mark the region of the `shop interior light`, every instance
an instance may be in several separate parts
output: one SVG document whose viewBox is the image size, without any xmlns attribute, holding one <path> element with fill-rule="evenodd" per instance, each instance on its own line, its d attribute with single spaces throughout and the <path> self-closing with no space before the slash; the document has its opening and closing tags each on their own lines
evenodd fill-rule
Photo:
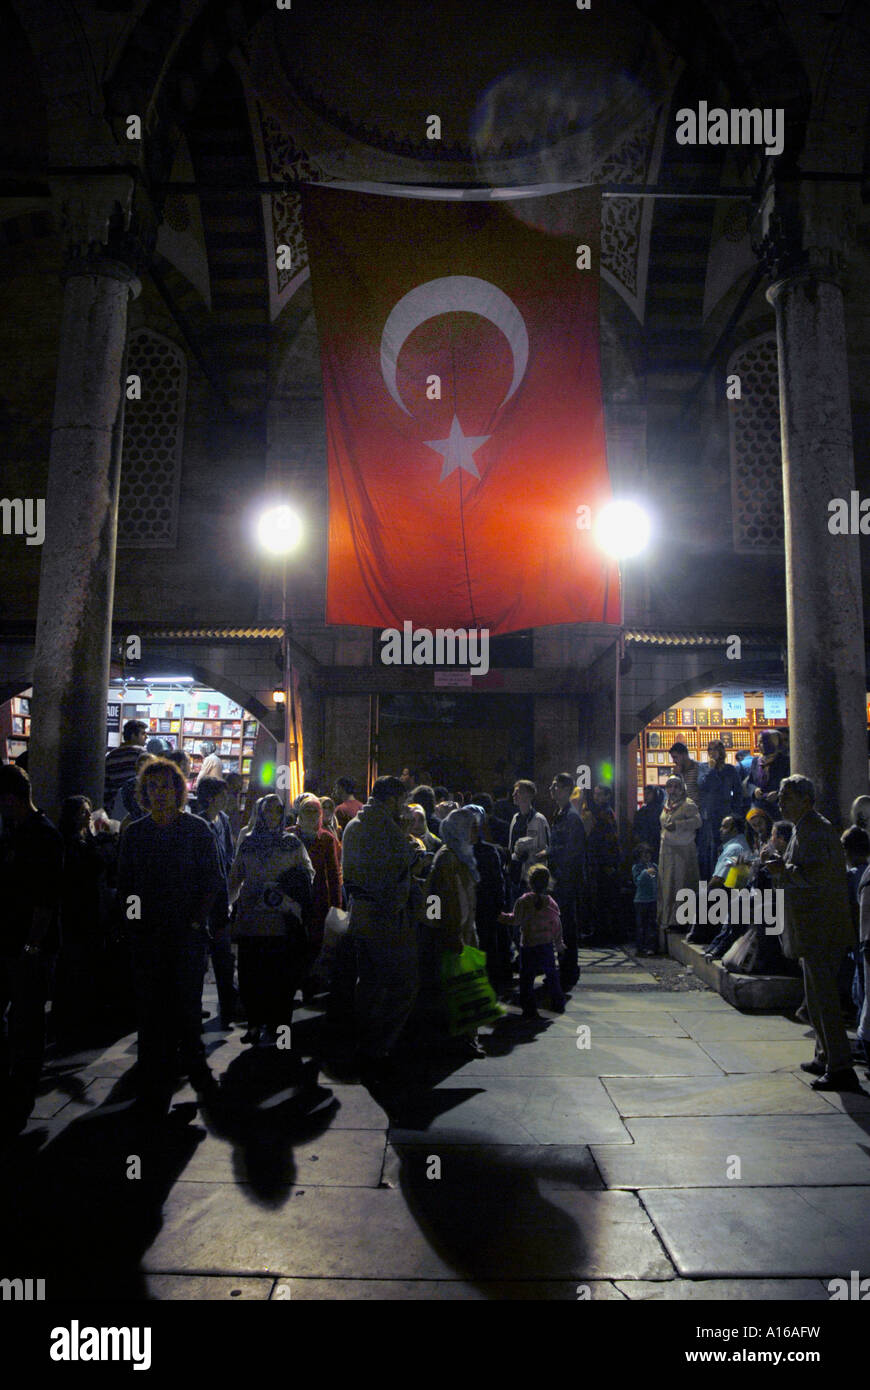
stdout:
<svg viewBox="0 0 870 1390">
<path fill-rule="evenodd" d="M 272 694 L 273 701 L 276 705 L 286 703 L 286 692 L 282 689 L 275 689 Z"/>
<path fill-rule="evenodd" d="M 257 526 L 258 541 L 262 548 L 274 555 L 286 555 L 297 548 L 301 540 L 303 528 L 299 514 L 285 503 L 268 509 L 261 514 Z"/>
<path fill-rule="evenodd" d="M 194 684 L 194 678 L 176 676 L 159 676 L 146 678 L 146 683 L 150 686 L 165 684 L 171 684 L 175 685 L 184 684 Z"/>
<path fill-rule="evenodd" d="M 616 500 L 608 504 L 599 512 L 595 530 L 599 547 L 616 559 L 630 558 L 642 552 L 648 545 L 651 529 L 650 517 L 637 502 Z"/>
</svg>

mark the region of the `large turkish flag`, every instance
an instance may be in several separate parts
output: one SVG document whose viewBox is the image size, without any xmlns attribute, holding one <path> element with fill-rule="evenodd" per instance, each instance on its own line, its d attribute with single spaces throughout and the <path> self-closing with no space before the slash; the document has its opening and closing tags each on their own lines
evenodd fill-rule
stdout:
<svg viewBox="0 0 870 1390">
<path fill-rule="evenodd" d="M 301 196 L 323 370 L 329 478 L 328 622 L 383 627 L 479 627 L 496 633 L 555 623 L 618 621 L 619 589 L 615 564 L 601 553 L 579 507 L 597 512 L 610 498 L 600 386 L 598 307 L 600 201 L 596 190 L 584 189 L 519 199 L 443 200 L 308 186 Z M 590 247 L 592 269 L 578 269 L 578 245 Z"/>
</svg>

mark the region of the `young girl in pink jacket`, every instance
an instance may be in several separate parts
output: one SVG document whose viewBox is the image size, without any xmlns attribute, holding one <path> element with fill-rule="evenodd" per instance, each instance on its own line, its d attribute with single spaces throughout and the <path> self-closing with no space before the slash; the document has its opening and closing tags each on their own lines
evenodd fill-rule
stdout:
<svg viewBox="0 0 870 1390">
<path fill-rule="evenodd" d="M 535 1005 L 534 986 L 536 977 L 543 973 L 550 994 L 553 1010 L 558 1013 L 564 1012 L 565 1000 L 560 981 L 557 954 L 565 951 L 559 908 L 554 900 L 547 892 L 550 878 L 549 869 L 544 865 L 535 865 L 529 871 L 530 891 L 519 898 L 512 913 L 500 913 L 499 922 L 520 928 L 520 999 L 524 1018 L 539 1018 Z"/>
</svg>

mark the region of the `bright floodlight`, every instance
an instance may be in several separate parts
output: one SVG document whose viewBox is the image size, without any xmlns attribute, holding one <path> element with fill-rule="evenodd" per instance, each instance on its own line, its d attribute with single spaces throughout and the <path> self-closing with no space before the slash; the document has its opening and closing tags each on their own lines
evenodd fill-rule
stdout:
<svg viewBox="0 0 870 1390">
<path fill-rule="evenodd" d="M 638 504 L 630 501 L 615 501 L 606 505 L 599 514 L 596 529 L 597 542 L 605 552 L 618 559 L 627 558 L 638 554 L 646 548 L 650 533 L 650 518 Z"/>
<path fill-rule="evenodd" d="M 278 555 L 288 554 L 298 546 L 302 536 L 302 522 L 297 513 L 287 505 L 279 505 L 269 509 L 262 514 L 258 523 L 257 532 L 260 545 L 270 553 Z"/>
</svg>

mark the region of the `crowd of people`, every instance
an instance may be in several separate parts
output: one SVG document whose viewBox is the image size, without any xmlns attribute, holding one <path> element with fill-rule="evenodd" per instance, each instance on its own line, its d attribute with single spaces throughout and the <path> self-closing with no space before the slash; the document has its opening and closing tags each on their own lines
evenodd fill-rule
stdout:
<svg viewBox="0 0 870 1390">
<path fill-rule="evenodd" d="M 240 781 L 215 758 L 206 760 L 191 791 L 189 761 L 183 751 L 149 747 L 145 725 L 130 720 L 121 747 L 107 754 L 105 810 L 76 795 L 64 803 L 57 830 L 33 803 L 27 772 L 13 765 L 0 766 L 0 1007 L 7 1018 L 0 1062 L 4 1130 L 19 1133 L 32 1109 L 44 1059 L 47 998 L 52 1000 L 51 1027 L 61 1047 L 84 1041 L 127 980 L 138 1033 L 138 1110 L 149 1122 L 166 1114 L 180 1075 L 204 1093 L 214 1087 L 203 1043 L 202 993 L 207 961 L 213 962 L 221 1030 L 244 1023 L 243 1045 L 291 1047 L 294 1000 L 322 1000 L 330 1026 L 352 1030 L 361 1072 L 383 1075 L 403 1049 L 483 1056 L 475 1027 L 447 1026 L 444 961 L 479 949 L 492 998 L 519 1003 L 525 1018 L 539 1017 L 535 981 L 543 976 L 550 1009 L 558 1014 L 580 978 L 579 944 L 621 940 L 623 907 L 631 902 L 610 787 L 581 790 L 567 771 L 555 774 L 544 800 L 528 778 L 486 793 L 460 792 L 404 767 L 401 777 L 380 776 L 362 803 L 350 778 L 338 777 L 330 796 L 309 789 L 288 806 L 268 790 L 243 808 Z M 841 838 L 814 809 L 812 783 L 790 773 L 781 749 L 763 736 L 761 752 L 745 782 L 714 740 L 702 769 L 679 742 L 670 750 L 675 769 L 664 789 L 648 786 L 632 827 L 636 947 L 641 955 L 661 951 L 681 890 L 699 885 L 783 889 L 786 927 L 780 936 L 759 930 L 757 970 L 803 969 L 807 1015 L 819 1040 L 810 1069 L 820 1089 L 858 1088 L 840 1004 L 846 955 L 861 1048 L 870 1045 L 867 980 L 870 955 L 870 796 L 858 800 L 851 828 Z M 712 958 L 724 958 L 744 928 L 740 921 L 709 928 L 697 921 L 690 932 Z"/>
</svg>

